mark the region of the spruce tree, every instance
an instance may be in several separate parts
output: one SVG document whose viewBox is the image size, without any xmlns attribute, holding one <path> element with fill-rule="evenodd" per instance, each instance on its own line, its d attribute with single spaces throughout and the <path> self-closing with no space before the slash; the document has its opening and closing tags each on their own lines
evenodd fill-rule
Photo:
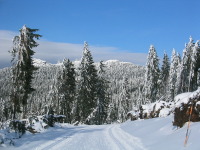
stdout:
<svg viewBox="0 0 200 150">
<path fill-rule="evenodd" d="M 170 65 L 168 56 L 165 51 L 164 55 L 161 69 L 160 74 L 160 86 L 159 84 L 160 90 L 160 97 L 163 97 L 164 101 L 166 98 L 167 87 L 169 76 Z"/>
<path fill-rule="evenodd" d="M 175 94 L 174 92 L 175 96 L 181 93 L 181 77 L 182 63 L 181 57 L 179 53 L 177 53 L 177 72 L 176 70 L 177 73 L 176 78 L 177 76 L 175 87 Z"/>
<path fill-rule="evenodd" d="M 86 119 L 87 119 L 89 115 L 93 112 L 96 106 L 97 98 L 97 81 L 98 83 L 97 73 L 91 53 L 89 50 L 87 42 L 84 43 L 83 55 L 81 61 L 80 68 L 79 66 L 80 72 L 79 80 L 78 91 L 77 105 L 76 112 L 76 120 L 86 123 L 88 123 Z"/>
<path fill-rule="evenodd" d="M 198 75 L 198 71 L 200 67 L 200 50 L 199 41 L 198 41 L 193 45 L 192 49 L 191 58 L 190 70 L 189 79 L 189 91 L 193 91 L 197 89 L 198 85 L 197 86 Z"/>
<path fill-rule="evenodd" d="M 181 70 L 181 92 L 188 92 L 190 91 L 190 87 L 189 83 L 190 83 L 189 79 L 191 66 L 191 60 L 192 48 L 194 45 L 192 37 L 190 37 L 190 39 L 188 43 L 187 45 L 186 43 L 185 49 L 183 51 L 182 65 Z"/>
<path fill-rule="evenodd" d="M 127 113 L 132 109 L 131 106 L 130 94 L 129 87 L 128 78 L 125 77 L 123 80 L 123 84 L 120 95 L 119 94 L 118 113 L 118 117 L 119 115 L 118 119 L 122 122 L 124 122 L 125 121 L 127 117 Z"/>
<path fill-rule="evenodd" d="M 59 93 L 61 96 L 60 105 L 60 114 L 66 115 L 65 122 L 71 123 L 72 119 L 72 109 L 76 94 L 76 88 L 75 73 L 75 69 L 73 63 L 68 59 L 64 59 L 63 62 L 63 68 L 61 76 L 59 78 L 60 83 L 61 81 L 61 85 L 59 89 Z"/>
<path fill-rule="evenodd" d="M 145 81 L 143 89 L 144 91 L 144 95 L 145 95 L 143 103 L 155 102 L 157 98 L 158 86 L 159 70 L 159 60 L 155 49 L 153 45 L 151 45 L 149 51 L 147 59 L 146 67 L 145 72 Z"/>
<path fill-rule="evenodd" d="M 100 61 L 100 63 L 98 71 L 98 75 L 97 90 L 97 110 L 95 118 L 97 120 L 96 123 L 100 125 L 101 124 L 105 123 L 107 116 L 107 111 L 109 102 L 108 89 L 108 81 L 106 80 L 105 73 L 105 64 L 104 66 L 103 61 Z"/>
<path fill-rule="evenodd" d="M 33 39 L 38 39 L 42 36 L 34 33 L 38 31 L 38 29 L 33 29 L 29 28 L 24 25 L 20 30 L 20 35 L 15 37 L 13 41 L 13 49 L 11 53 L 13 57 L 12 62 L 13 63 L 12 70 L 13 75 L 12 76 L 13 87 L 12 89 L 11 98 L 13 105 L 13 116 L 14 120 L 16 117 L 16 113 L 18 113 L 22 112 L 22 117 L 24 118 L 26 117 L 27 109 L 27 100 L 30 93 L 35 90 L 31 87 L 31 83 L 33 78 L 33 73 L 36 69 L 37 68 L 33 65 L 33 61 L 32 56 L 36 53 L 32 50 L 33 48 L 38 46 L 37 42 Z"/>
<path fill-rule="evenodd" d="M 172 101 L 174 98 L 176 94 L 175 89 L 176 88 L 177 76 L 178 60 L 178 59 L 175 49 L 173 49 L 171 58 L 171 62 L 169 76 L 168 90 L 167 95 L 168 93 L 168 101 Z"/>
</svg>

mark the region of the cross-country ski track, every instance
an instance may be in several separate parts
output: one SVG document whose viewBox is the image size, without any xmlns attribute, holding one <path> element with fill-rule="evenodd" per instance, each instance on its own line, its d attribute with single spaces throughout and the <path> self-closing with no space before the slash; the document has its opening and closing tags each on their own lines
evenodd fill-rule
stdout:
<svg viewBox="0 0 200 150">
<path fill-rule="evenodd" d="M 120 128 L 120 124 L 115 124 L 111 125 L 107 125 L 95 126 L 96 125 L 88 126 L 89 125 L 76 126 L 56 128 L 56 129 L 52 128 L 52 130 L 44 133 L 39 133 L 32 136 L 28 136 L 20 139 L 21 141 L 18 146 L 16 144 L 14 149 L 27 150 L 27 149 L 32 150 L 145 150 L 144 146 L 142 144 L 139 139 L 127 133 Z M 23 142 L 24 138 L 30 138 L 28 139 L 27 140 Z"/>
<path fill-rule="evenodd" d="M 200 123 L 191 123 L 190 130 L 190 134 L 187 145 L 184 146 L 185 135 L 187 128 L 187 123 L 181 128 L 173 127 L 173 115 L 171 115 L 166 117 L 143 120 L 129 121 L 120 124 L 100 125 L 85 125 L 75 126 L 68 124 L 57 124 L 53 127 L 46 129 L 41 129 L 40 133 L 33 134 L 28 132 L 21 138 L 17 139 L 13 139 L 14 143 L 14 146 L 5 145 L 0 147 L 0 150 L 162 150 L 199 150 L 199 145 Z"/>
</svg>

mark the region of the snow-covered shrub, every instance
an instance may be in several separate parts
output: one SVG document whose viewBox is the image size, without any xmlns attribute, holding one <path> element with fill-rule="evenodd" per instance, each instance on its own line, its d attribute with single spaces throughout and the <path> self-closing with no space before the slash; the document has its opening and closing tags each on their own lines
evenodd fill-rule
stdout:
<svg viewBox="0 0 200 150">
<path fill-rule="evenodd" d="M 27 130 L 32 133 L 37 133 L 42 131 L 47 128 L 48 128 L 48 124 L 46 122 L 45 124 L 44 117 L 45 116 L 32 116 L 28 118 Z"/>
<path fill-rule="evenodd" d="M 140 108 L 140 112 L 139 117 L 141 119 L 145 119 L 159 117 L 165 117 L 169 115 L 172 112 L 174 104 L 175 103 L 162 101 L 158 101 L 153 103 L 152 103 L 144 105 L 143 104 Z"/>
<path fill-rule="evenodd" d="M 137 110 L 132 111 L 128 112 L 127 117 L 129 119 L 131 119 L 131 121 L 137 120 L 139 117 L 139 111 Z"/>
<path fill-rule="evenodd" d="M 11 130 L 14 130 L 19 136 L 20 139 L 21 137 L 26 131 L 26 129 L 25 125 L 26 127 L 26 122 L 25 121 L 17 120 L 13 120 L 9 123 L 11 124 L 9 125 Z"/>
<path fill-rule="evenodd" d="M 56 121 L 57 122 L 63 122 L 63 119 L 67 116 L 63 115 L 51 115 L 53 114 L 47 115 L 47 114 L 43 116 L 43 121 L 47 124 L 49 125 L 47 126 L 53 127 Z"/>
</svg>

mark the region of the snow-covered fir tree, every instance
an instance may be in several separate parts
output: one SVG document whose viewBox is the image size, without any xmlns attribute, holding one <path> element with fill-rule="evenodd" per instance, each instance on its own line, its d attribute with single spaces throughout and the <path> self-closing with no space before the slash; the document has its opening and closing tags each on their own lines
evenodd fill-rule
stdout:
<svg viewBox="0 0 200 150">
<path fill-rule="evenodd" d="M 83 55 L 81 61 L 79 69 L 80 69 L 80 72 L 78 84 L 78 92 L 76 114 L 76 120 L 86 123 L 88 123 L 88 120 L 86 120 L 88 117 L 94 110 L 96 106 L 97 98 L 97 81 L 98 83 L 97 71 L 95 67 L 94 63 L 90 50 L 89 50 L 87 42 L 85 42 L 84 45 L 83 51 Z"/>
<path fill-rule="evenodd" d="M 27 113 L 33 115 L 55 114 L 59 114 L 61 109 L 62 93 L 61 95 L 59 91 L 61 83 L 58 79 L 62 74 L 63 70 L 63 63 L 53 64 L 48 63 L 42 60 L 37 59 L 33 59 L 34 64 L 38 69 L 34 72 L 33 77 L 32 86 L 36 90 L 29 94 L 28 101 L 28 106 L 27 104 L 28 109 Z M 120 93 L 122 93 L 122 89 L 124 77 L 127 77 L 129 85 L 130 97 L 132 105 L 139 107 L 141 103 L 139 96 L 143 92 L 139 90 L 138 87 L 143 88 L 144 67 L 142 66 L 135 65 L 131 63 L 126 62 L 122 62 L 115 60 L 110 60 L 104 62 L 105 67 L 104 68 L 105 72 L 103 76 L 109 82 L 109 86 L 107 92 L 109 98 L 109 102 L 107 112 L 107 117 L 106 122 L 110 123 L 116 121 L 118 116 L 118 112 L 117 105 Z M 11 92 L 11 68 L 0 69 L 0 78 L 3 80 L 0 80 L 0 97 L 1 97 L 0 101 L 5 101 L 8 113 L 8 117 L 7 118 L 11 118 L 11 113 L 9 95 Z M 80 75 L 79 65 L 80 67 L 80 61 L 74 61 L 73 63 L 75 68 L 75 72 Z M 75 102 L 72 108 L 73 112 L 72 117 L 73 121 L 76 120 L 74 114 L 76 108 L 77 96 Z M 99 63 L 93 63 L 98 69 L 99 67 Z M 94 109 L 98 105 L 96 100 Z M 80 76 L 77 76 L 77 82 L 80 78 Z M 3 119 L 6 120 L 6 117 L 4 114 Z M 77 85 L 77 94 L 78 92 L 78 82 Z M 93 116 L 95 118 L 95 112 Z"/>
<path fill-rule="evenodd" d="M 60 96 L 58 83 L 58 79 L 54 78 L 56 79 L 53 79 L 52 84 L 50 87 L 50 89 L 47 96 L 48 105 L 46 105 L 47 112 L 46 110 L 45 114 L 51 115 L 58 114 L 60 113 L 61 106 L 60 105 L 60 99 L 61 101 Z"/>
<path fill-rule="evenodd" d="M 100 64 L 98 70 L 98 74 L 97 72 L 98 76 L 97 89 L 97 106 L 96 106 L 97 108 L 95 117 L 96 123 L 97 124 L 104 124 L 106 122 L 108 106 L 109 102 L 109 96 L 108 89 L 109 87 L 108 82 L 105 75 L 105 64 L 103 64 L 103 61 L 100 61 Z"/>
<path fill-rule="evenodd" d="M 189 78 L 189 91 L 193 91 L 197 89 L 198 85 L 197 86 L 198 75 L 198 71 L 200 67 L 200 50 L 199 41 L 197 41 L 193 46 L 192 48 L 191 57 L 190 71 Z"/>
<path fill-rule="evenodd" d="M 185 49 L 183 51 L 182 65 L 181 72 L 181 92 L 186 92 L 190 91 L 190 84 L 189 86 L 190 80 L 189 80 L 191 65 L 191 58 L 192 52 L 194 45 L 192 37 L 190 37 L 188 44 L 185 45 Z"/>
<path fill-rule="evenodd" d="M 179 53 L 177 53 L 177 62 L 176 77 L 177 77 L 176 80 L 175 89 L 175 93 L 174 94 L 176 95 L 181 93 L 181 76 L 182 66 L 182 62 L 181 57 Z"/>
<path fill-rule="evenodd" d="M 59 114 L 62 114 L 66 116 L 65 121 L 66 122 L 71 123 L 72 119 L 72 112 L 73 104 L 75 100 L 76 92 L 76 86 L 75 73 L 75 69 L 73 63 L 68 59 L 64 59 L 63 62 L 63 67 L 61 75 L 59 78 L 60 85 L 59 89 L 60 99 L 60 110 Z"/>
<path fill-rule="evenodd" d="M 118 60 L 110 60 L 103 63 L 94 63 L 86 42 L 84 45 L 84 50 L 82 60 L 73 62 L 72 68 L 77 75 L 76 78 L 77 82 L 74 83 L 76 87 L 76 96 L 66 93 L 70 91 L 64 89 L 68 86 L 67 81 L 64 62 L 56 64 L 50 64 L 44 61 L 34 59 L 34 66 L 39 69 L 34 72 L 31 85 L 34 90 L 27 96 L 27 113 L 32 115 L 55 114 L 65 114 L 67 117 L 66 122 L 73 122 L 77 120 L 89 124 L 96 124 L 111 123 L 120 120 L 121 122 L 125 121 L 127 112 L 132 109 L 138 109 L 142 104 L 159 100 L 173 100 L 173 97 L 187 89 L 187 91 L 195 90 L 200 82 L 199 68 L 200 64 L 199 57 L 199 42 L 194 43 L 191 37 L 189 42 L 185 47 L 183 56 L 184 62 L 181 59 L 180 55 L 175 52 L 174 51 L 171 58 L 170 73 L 169 72 L 169 61 L 168 56 L 164 54 L 163 62 L 161 67 L 161 71 L 159 71 L 159 66 L 158 59 L 155 48 L 152 45 L 150 48 L 146 67 L 135 65 L 131 63 L 116 61 Z M 4 116 L 0 120 L 6 120 L 11 117 L 12 109 L 11 105 L 13 95 L 9 98 L 10 93 L 13 93 L 11 90 L 11 76 L 12 72 L 10 68 L 5 68 L 0 70 L 0 101 L 1 107 L 0 114 Z M 74 99 L 72 103 L 66 101 L 65 97 L 73 96 Z M 67 64 L 72 64 L 72 62 L 65 60 Z M 15 41 L 16 45 L 17 45 L 19 37 Z M 22 111 L 22 102 L 19 107 Z M 104 87 L 103 83 L 107 83 L 108 85 Z M 100 72 L 101 64 L 103 69 Z M 110 99 L 107 101 L 103 101 L 108 98 Z M 18 54 L 16 50 L 16 58 Z M 73 76 L 73 81 L 75 80 Z"/>
<path fill-rule="evenodd" d="M 37 68 L 33 65 L 33 61 L 32 58 L 35 52 L 31 49 L 38 46 L 37 41 L 36 43 L 35 39 L 40 39 L 41 35 L 34 33 L 38 31 L 38 29 L 33 29 L 29 28 L 24 25 L 20 30 L 20 35 L 15 37 L 13 41 L 13 49 L 11 53 L 13 57 L 12 62 L 13 62 L 12 71 L 13 74 L 12 77 L 13 86 L 11 96 L 11 100 L 13 104 L 13 116 L 14 120 L 17 117 L 16 114 L 22 112 L 22 117 L 24 118 L 26 117 L 27 109 L 27 100 L 30 93 L 34 90 L 31 85 L 33 77 L 33 73 L 36 69 Z"/>
<path fill-rule="evenodd" d="M 177 80 L 177 76 L 178 62 L 179 64 L 178 59 L 178 57 L 176 53 L 175 49 L 173 49 L 171 58 L 171 62 L 169 74 L 169 78 L 168 89 L 167 96 L 168 94 L 167 101 L 172 101 L 174 98 L 176 94 L 175 89 Z"/>
<path fill-rule="evenodd" d="M 143 87 L 144 95 L 144 99 L 143 103 L 155 102 L 157 99 L 158 86 L 159 72 L 159 60 L 155 49 L 153 45 L 151 45 L 149 50 L 147 60 L 145 74 L 144 89 Z"/>
<path fill-rule="evenodd" d="M 122 84 L 123 84 L 120 95 L 119 94 L 118 110 L 118 119 L 121 123 L 122 122 L 126 121 L 127 115 L 127 114 L 132 108 L 132 106 L 130 98 L 130 94 L 129 85 L 127 77 L 125 77 Z"/>
<path fill-rule="evenodd" d="M 159 87 L 159 94 L 162 100 L 166 100 L 167 92 L 167 87 L 169 76 L 170 64 L 168 56 L 166 52 L 164 52 L 164 55 L 161 68 L 160 72 Z"/>
</svg>

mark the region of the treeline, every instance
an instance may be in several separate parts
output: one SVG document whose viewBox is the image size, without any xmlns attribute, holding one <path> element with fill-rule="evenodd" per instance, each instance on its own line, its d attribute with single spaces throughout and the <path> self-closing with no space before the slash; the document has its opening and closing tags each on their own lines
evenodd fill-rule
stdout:
<svg viewBox="0 0 200 150">
<path fill-rule="evenodd" d="M 193 41 L 192 37 L 190 37 L 189 42 L 186 44 L 181 58 L 180 54 L 175 51 L 175 49 L 173 49 L 170 63 L 169 58 L 167 54 L 165 52 L 163 59 L 161 69 L 159 66 L 159 60 L 154 46 L 150 46 L 147 61 L 145 72 L 145 78 L 143 92 L 144 95 L 142 96 L 143 100 L 143 103 L 156 102 L 154 101 L 160 100 L 169 101 L 173 101 L 175 96 L 181 93 L 195 91 L 200 84 L 200 50 L 199 41 L 195 42 Z"/>
<path fill-rule="evenodd" d="M 13 57 L 13 64 L 12 68 L 7 68 L 0 70 L 0 108 L 1 122 L 11 119 L 18 119 L 27 118 L 31 116 L 48 114 L 57 115 L 66 115 L 64 121 L 70 123 L 79 122 L 89 124 L 98 124 L 111 123 L 116 121 L 123 122 L 127 119 L 127 113 L 132 110 L 138 109 L 141 105 L 161 100 L 168 101 L 172 101 L 177 94 L 184 92 L 196 90 L 200 82 L 199 76 L 200 60 L 200 49 L 198 41 L 195 44 L 192 39 L 186 44 L 182 57 L 173 49 L 171 61 L 165 52 L 161 68 L 158 57 L 154 46 L 150 46 L 147 60 L 146 67 L 134 65 L 130 63 L 125 63 L 117 61 L 110 61 L 94 63 L 87 41 L 84 43 L 82 59 L 78 62 L 72 62 L 68 59 L 65 59 L 59 64 L 52 65 L 32 58 L 34 53 L 33 48 L 39 45 L 33 40 L 42 37 L 36 33 L 38 29 L 31 29 L 25 26 L 20 31 L 20 35 L 14 38 L 13 49 L 11 53 Z"/>
<path fill-rule="evenodd" d="M 130 63 L 122 63 L 118 61 L 112 61 L 102 62 L 95 64 L 88 46 L 87 42 L 84 43 L 83 54 L 81 61 L 77 63 L 76 62 L 72 62 L 68 59 L 64 59 L 63 62 L 57 65 L 46 64 L 37 66 L 37 61 L 32 58 L 34 52 L 31 48 L 38 46 L 35 40 L 42 36 L 35 33 L 38 29 L 31 29 L 25 26 L 24 26 L 20 31 L 20 35 L 14 38 L 13 47 L 13 51 L 11 51 L 13 58 L 12 60 L 13 64 L 12 68 L 6 68 L 1 70 L 2 79 L 0 83 L 1 85 L 1 109 L 0 113 L 2 114 L 1 121 L 4 121 L 8 119 L 18 119 L 27 118 L 33 115 L 56 114 L 61 114 L 66 116 L 64 121 L 69 123 L 80 122 L 90 124 L 97 124 L 110 123 L 117 120 L 121 121 L 125 121 L 127 112 L 131 110 L 133 105 L 136 106 L 137 104 L 135 97 L 139 91 L 136 88 L 141 82 L 144 71 L 143 67 L 134 65 Z"/>
</svg>

